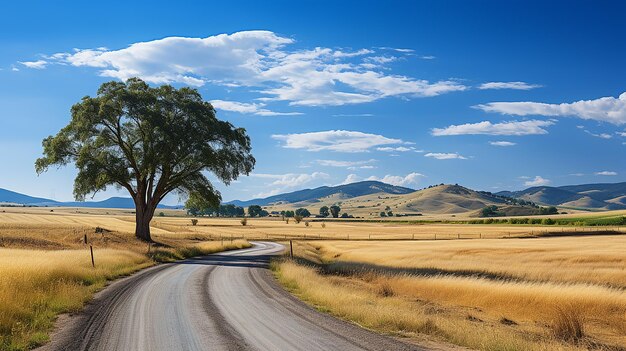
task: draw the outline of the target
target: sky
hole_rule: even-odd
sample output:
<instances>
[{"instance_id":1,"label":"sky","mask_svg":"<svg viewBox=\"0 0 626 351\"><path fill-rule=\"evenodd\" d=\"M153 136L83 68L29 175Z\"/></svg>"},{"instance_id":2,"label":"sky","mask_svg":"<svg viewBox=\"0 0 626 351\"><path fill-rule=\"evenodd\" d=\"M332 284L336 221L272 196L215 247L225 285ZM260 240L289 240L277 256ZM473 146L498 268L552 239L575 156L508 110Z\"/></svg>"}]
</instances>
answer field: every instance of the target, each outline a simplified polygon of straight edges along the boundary
<instances>
[{"instance_id":1,"label":"sky","mask_svg":"<svg viewBox=\"0 0 626 351\"><path fill-rule=\"evenodd\" d=\"M0 5L0 188L63 201L72 200L72 185L76 171L72 165L37 175L33 163L42 154L41 140L69 123L71 106L86 95L94 96L101 83L138 76L153 85L193 86L216 108L218 117L248 130L257 164L253 172L228 186L214 181L225 201L260 197L307 188L372 179L417 189L440 183L456 183L484 191L516 190L534 186L626 181L626 27L623 23L626 3L619 1L292 1L208 1L93 2L10 2ZM113 188L92 197L96 200L126 194ZM165 201L174 204L181 199L173 195Z\"/></svg>"}]
</instances>

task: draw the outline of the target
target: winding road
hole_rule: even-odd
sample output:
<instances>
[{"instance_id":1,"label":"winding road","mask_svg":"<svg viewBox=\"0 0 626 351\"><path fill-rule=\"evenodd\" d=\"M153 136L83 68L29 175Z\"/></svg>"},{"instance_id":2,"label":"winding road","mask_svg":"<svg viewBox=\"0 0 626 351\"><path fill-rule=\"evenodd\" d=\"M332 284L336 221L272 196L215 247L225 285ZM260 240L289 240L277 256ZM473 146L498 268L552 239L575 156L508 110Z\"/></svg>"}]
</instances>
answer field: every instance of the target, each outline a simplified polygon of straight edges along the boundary
<instances>
[{"instance_id":1,"label":"winding road","mask_svg":"<svg viewBox=\"0 0 626 351\"><path fill-rule=\"evenodd\" d=\"M416 350L420 348L366 330L316 311L284 291L275 281L268 269L269 258L284 251L283 245L267 242L254 242L252 248L221 253L150 268L115 282L99 293L83 311L60 322L59 327L43 350L122 350L127 351L220 350Z\"/></svg>"}]
</instances>

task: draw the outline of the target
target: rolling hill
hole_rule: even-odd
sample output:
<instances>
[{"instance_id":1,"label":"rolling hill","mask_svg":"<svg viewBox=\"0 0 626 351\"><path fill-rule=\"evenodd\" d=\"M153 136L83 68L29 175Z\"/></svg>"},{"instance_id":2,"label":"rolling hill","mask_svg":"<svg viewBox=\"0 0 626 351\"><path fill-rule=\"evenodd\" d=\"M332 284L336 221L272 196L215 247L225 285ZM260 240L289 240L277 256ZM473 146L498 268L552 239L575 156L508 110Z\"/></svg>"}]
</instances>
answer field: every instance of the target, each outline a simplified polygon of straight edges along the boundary
<instances>
[{"instance_id":1,"label":"rolling hill","mask_svg":"<svg viewBox=\"0 0 626 351\"><path fill-rule=\"evenodd\" d=\"M509 192L510 191L496 193L499 195L517 198L532 201L539 204L557 206L586 209L609 210L626 209L626 182L620 183L603 183L563 186L557 187L544 186L534 187L519 191Z\"/></svg>"},{"instance_id":2,"label":"rolling hill","mask_svg":"<svg viewBox=\"0 0 626 351\"><path fill-rule=\"evenodd\" d=\"M240 206L259 205L264 206L282 204L299 204L304 206L310 203L320 203L322 199L331 197L337 199L347 199L376 193L393 194L406 194L414 192L414 189L392 185L376 181L362 181L354 183L329 187L330 186L324 186L312 189L306 189L288 193L276 195L268 197L243 201L236 200L228 203Z\"/></svg>"}]
</instances>

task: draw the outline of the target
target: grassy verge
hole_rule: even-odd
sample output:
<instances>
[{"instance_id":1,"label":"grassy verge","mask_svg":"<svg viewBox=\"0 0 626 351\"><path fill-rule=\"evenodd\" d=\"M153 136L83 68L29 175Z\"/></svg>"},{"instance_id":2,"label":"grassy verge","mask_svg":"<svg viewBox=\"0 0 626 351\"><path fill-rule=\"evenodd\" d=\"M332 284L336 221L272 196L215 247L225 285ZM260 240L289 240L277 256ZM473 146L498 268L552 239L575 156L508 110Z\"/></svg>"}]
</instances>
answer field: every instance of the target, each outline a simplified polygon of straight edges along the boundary
<instances>
[{"instance_id":1,"label":"grassy verge","mask_svg":"<svg viewBox=\"0 0 626 351\"><path fill-rule=\"evenodd\" d=\"M344 255L357 255L355 248L338 253L337 248L329 252L323 247L296 247L297 260L280 260L273 263L272 267L278 280L291 292L321 310L371 329L386 333L410 337L425 334L436 340L441 340L480 350L626 350L626 295L625 290L585 283L568 283L560 281L526 281L522 279L508 279L447 275L445 271L432 275L397 274L392 268L389 272L355 268L354 262L341 261ZM378 250L378 267L387 259L384 250ZM378 243L380 249L388 243Z\"/></svg>"},{"instance_id":2,"label":"grassy verge","mask_svg":"<svg viewBox=\"0 0 626 351\"><path fill-rule=\"evenodd\" d=\"M131 244L128 249L94 249L96 267L92 268L89 250L83 249L62 250L0 249L0 350L24 350L33 348L48 341L48 333L52 328L56 317L59 313L78 311L92 297L95 292L103 288L108 281L131 273L159 262L168 261L250 246L247 241L235 241L231 243L210 242L188 243L179 247L161 248L153 251L149 254L136 252Z\"/></svg>"}]
</instances>

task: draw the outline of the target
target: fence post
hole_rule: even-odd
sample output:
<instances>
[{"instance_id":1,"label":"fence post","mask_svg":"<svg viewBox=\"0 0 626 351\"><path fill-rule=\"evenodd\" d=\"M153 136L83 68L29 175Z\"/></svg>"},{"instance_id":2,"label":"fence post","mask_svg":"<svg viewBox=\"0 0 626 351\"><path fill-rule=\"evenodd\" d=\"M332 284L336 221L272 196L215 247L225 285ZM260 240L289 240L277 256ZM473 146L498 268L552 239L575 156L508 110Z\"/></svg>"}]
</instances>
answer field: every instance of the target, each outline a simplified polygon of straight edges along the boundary
<instances>
[{"instance_id":1,"label":"fence post","mask_svg":"<svg viewBox=\"0 0 626 351\"><path fill-rule=\"evenodd\" d=\"M290 242L290 257L293 258L293 245L292 240L288 241Z\"/></svg>"},{"instance_id":2,"label":"fence post","mask_svg":"<svg viewBox=\"0 0 626 351\"><path fill-rule=\"evenodd\" d=\"M91 257L92 267L95 268L95 263L94 259L93 248L91 244L90 247Z\"/></svg>"},{"instance_id":3,"label":"fence post","mask_svg":"<svg viewBox=\"0 0 626 351\"><path fill-rule=\"evenodd\" d=\"M87 236L88 235L84 234L84 243L86 246L87 242Z\"/></svg>"}]
</instances>

